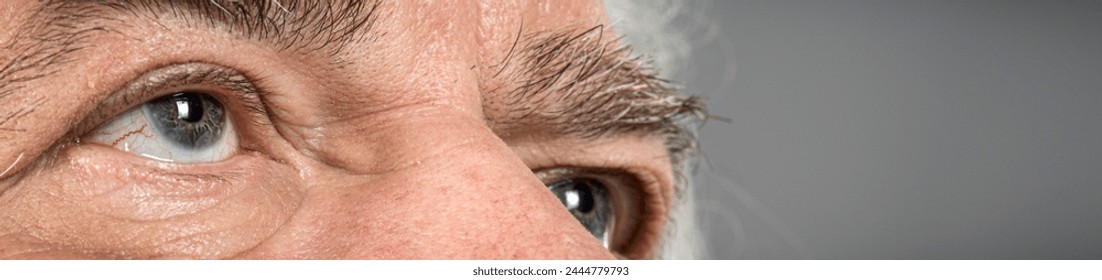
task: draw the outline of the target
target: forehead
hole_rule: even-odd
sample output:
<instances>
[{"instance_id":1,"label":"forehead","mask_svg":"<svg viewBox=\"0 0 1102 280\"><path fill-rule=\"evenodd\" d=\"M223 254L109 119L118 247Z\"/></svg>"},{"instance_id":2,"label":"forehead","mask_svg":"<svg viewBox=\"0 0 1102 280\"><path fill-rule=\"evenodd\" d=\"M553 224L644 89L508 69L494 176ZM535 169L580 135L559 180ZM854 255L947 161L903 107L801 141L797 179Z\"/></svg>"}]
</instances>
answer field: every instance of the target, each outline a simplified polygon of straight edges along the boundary
<instances>
[{"instance_id":1,"label":"forehead","mask_svg":"<svg viewBox=\"0 0 1102 280\"><path fill-rule=\"evenodd\" d=\"M391 38L401 37L417 43L433 43L432 47L475 44L481 55L492 56L508 50L515 34L522 29L530 32L574 26L584 28L605 24L607 20L601 1L400 1L360 0L339 1L289 0L191 0L169 1L147 0L84 1L74 0L12 0L0 2L0 10L5 16L0 19L0 35L8 39L15 37L15 33L29 27L27 23L35 20L70 21L65 25L74 26L78 20L93 21L118 18L104 13L151 17L156 21L134 22L123 22L116 20L112 23L137 27L164 27L164 20L184 20L189 26L207 21L223 29L240 33L295 33L296 39L336 39L370 30L367 25L390 29L373 35L375 40L384 35ZM245 37L264 37L271 34L236 34ZM329 38L310 38L326 34ZM368 19L366 15L375 15L367 22L360 21Z\"/></svg>"},{"instance_id":2,"label":"forehead","mask_svg":"<svg viewBox=\"0 0 1102 280\"><path fill-rule=\"evenodd\" d=\"M5 1L0 8L8 11L5 41L17 40L18 33L25 33L23 37L40 38L59 35L47 40L20 40L29 45L65 45L102 52L117 41L129 40L134 51L107 58L121 61L130 60L143 50L151 55L159 49L201 49L203 44L237 45L245 38L267 47L298 54L299 62L296 69L310 69L306 76L319 76L336 89L372 88L373 94L332 94L340 98L374 98L393 92L407 99L413 94L405 87L411 85L427 89L433 86L455 88L457 85L435 85L442 80L475 83L461 86L503 86L506 76L499 75L523 34L532 34L563 30L581 31L607 22L600 1L512 1L490 2L461 1L419 2L408 1L382 2L377 1L209 0L158 1L152 0L110 1L54 1ZM108 42L88 42L100 37L116 36ZM20 55L16 49L8 48L6 55ZM391 101L399 97L380 97ZM63 53L68 50L45 50Z\"/></svg>"}]
</instances>

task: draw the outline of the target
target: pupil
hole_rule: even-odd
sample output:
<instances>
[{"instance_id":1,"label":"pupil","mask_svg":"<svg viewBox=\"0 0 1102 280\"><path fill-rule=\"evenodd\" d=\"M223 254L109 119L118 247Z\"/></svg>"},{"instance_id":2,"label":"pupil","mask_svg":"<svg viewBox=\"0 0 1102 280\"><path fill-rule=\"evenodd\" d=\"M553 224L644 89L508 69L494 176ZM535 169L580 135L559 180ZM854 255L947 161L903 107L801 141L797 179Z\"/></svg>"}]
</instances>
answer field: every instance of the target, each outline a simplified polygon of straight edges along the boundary
<instances>
[{"instance_id":1,"label":"pupil","mask_svg":"<svg viewBox=\"0 0 1102 280\"><path fill-rule=\"evenodd\" d=\"M606 186L599 180L591 178L579 177L581 178L569 178L546 184L550 191L562 202L566 209L584 227L592 234L608 246L610 227L614 217L610 206L611 202Z\"/></svg>"},{"instance_id":2,"label":"pupil","mask_svg":"<svg viewBox=\"0 0 1102 280\"><path fill-rule=\"evenodd\" d=\"M209 95L199 92L180 92L145 103L143 108L150 123L159 136L181 148L194 149L202 149L210 146L222 138L222 133L226 126L223 109L220 103Z\"/></svg>"},{"instance_id":3,"label":"pupil","mask_svg":"<svg viewBox=\"0 0 1102 280\"><path fill-rule=\"evenodd\" d=\"M195 123L202 120L204 108L203 107L201 97L195 93L177 93L171 96L176 106L177 116L176 118L183 121L191 123Z\"/></svg>"},{"instance_id":4,"label":"pupil","mask_svg":"<svg viewBox=\"0 0 1102 280\"><path fill-rule=\"evenodd\" d=\"M594 199L592 191L587 181L576 182L575 189L578 194L577 211L584 213L588 213L593 210L594 206Z\"/></svg>"}]
</instances>

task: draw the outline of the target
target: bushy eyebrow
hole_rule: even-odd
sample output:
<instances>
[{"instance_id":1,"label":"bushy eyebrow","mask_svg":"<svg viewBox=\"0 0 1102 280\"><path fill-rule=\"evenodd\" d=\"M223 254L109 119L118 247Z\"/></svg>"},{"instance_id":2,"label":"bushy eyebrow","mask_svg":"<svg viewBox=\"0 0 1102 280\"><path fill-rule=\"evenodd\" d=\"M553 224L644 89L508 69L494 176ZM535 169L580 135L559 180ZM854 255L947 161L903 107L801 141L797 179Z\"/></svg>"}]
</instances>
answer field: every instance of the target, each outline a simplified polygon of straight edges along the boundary
<instances>
[{"instance_id":1,"label":"bushy eyebrow","mask_svg":"<svg viewBox=\"0 0 1102 280\"><path fill-rule=\"evenodd\" d=\"M82 1L54 1L61 3L54 10L72 10L69 6L94 5L121 13L157 18L173 16L186 21L188 26L219 29L235 35L265 42L280 49L303 53L315 53L321 51L337 58L347 45L376 37L369 32L376 22L380 4L378 0L313 1L309 0L174 0Z\"/></svg>"},{"instance_id":2,"label":"bushy eyebrow","mask_svg":"<svg viewBox=\"0 0 1102 280\"><path fill-rule=\"evenodd\" d=\"M485 90L496 96L503 96L501 104L487 103L483 108L491 125L499 135L530 129L550 130L559 135L571 135L584 139L589 139L630 132L642 132L663 137L673 165L679 165L696 150L696 142L688 126L695 121L707 118L703 104L698 98L677 95L674 87L659 77L658 70L652 67L644 57L632 55L632 48L620 44L619 38L606 38L603 25L580 31L574 28L518 35L514 45L501 65L495 66L497 75L505 80L505 85Z\"/></svg>"},{"instance_id":3,"label":"bushy eyebrow","mask_svg":"<svg viewBox=\"0 0 1102 280\"><path fill-rule=\"evenodd\" d=\"M115 29L131 23L123 18L135 17L147 18L157 23L168 17L184 21L187 27L213 29L246 38L261 41L281 51L315 54L321 52L328 54L334 63L341 63L340 56L346 46L360 41L377 39L378 34L370 32L378 19L380 1L374 0L320 1L300 0L123 0L107 1L85 0L47 0L40 3L15 31L13 37L2 46L4 51L0 53L0 104L22 104L0 109L0 131L21 131L14 124L22 117L35 109L33 104L40 103L45 96L32 97L31 102L12 102L9 98L31 81L52 75L74 60L72 53L90 47L89 39L103 33L123 34Z\"/></svg>"}]
</instances>

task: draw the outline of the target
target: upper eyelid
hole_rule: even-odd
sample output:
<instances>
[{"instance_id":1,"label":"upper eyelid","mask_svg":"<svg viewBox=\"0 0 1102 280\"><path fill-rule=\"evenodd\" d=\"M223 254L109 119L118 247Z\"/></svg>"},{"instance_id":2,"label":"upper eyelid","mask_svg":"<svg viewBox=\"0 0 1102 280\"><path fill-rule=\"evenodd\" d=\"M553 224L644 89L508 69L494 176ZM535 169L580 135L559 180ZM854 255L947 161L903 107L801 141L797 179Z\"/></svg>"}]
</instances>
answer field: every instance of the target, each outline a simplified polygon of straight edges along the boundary
<instances>
[{"instance_id":1,"label":"upper eyelid","mask_svg":"<svg viewBox=\"0 0 1102 280\"><path fill-rule=\"evenodd\" d=\"M559 180L566 177L580 176L613 177L620 179L620 177L630 177L639 181L637 174L614 167L597 167L575 166L554 166L547 168L540 168L532 170L540 180L549 181Z\"/></svg>"},{"instance_id":2,"label":"upper eyelid","mask_svg":"<svg viewBox=\"0 0 1102 280\"><path fill-rule=\"evenodd\" d=\"M230 108L239 106L244 108L251 120L268 120L268 113L260 92L251 79L244 74L231 68L200 62L189 62L160 67L144 73L113 92L96 106L95 110L74 129L76 136L84 135L120 113L163 95L185 90L208 91L220 99L232 99L222 101Z\"/></svg>"}]
</instances>

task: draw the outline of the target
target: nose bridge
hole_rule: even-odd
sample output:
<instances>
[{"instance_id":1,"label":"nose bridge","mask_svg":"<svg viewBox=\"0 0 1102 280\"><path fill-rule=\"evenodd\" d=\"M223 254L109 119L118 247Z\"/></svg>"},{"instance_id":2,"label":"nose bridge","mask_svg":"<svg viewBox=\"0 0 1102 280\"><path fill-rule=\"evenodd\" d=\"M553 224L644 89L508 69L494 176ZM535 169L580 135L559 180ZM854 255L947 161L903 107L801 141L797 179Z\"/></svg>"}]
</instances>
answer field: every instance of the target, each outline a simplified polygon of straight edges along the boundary
<instances>
[{"instance_id":1,"label":"nose bridge","mask_svg":"<svg viewBox=\"0 0 1102 280\"><path fill-rule=\"evenodd\" d=\"M308 201L314 212L301 214L297 225L314 238L310 242L322 244L338 257L355 258L532 258L608 258L612 256L588 233L584 230L503 141L481 122L452 118L441 121L423 122L401 134L403 144L392 147L394 153L405 153L405 158L399 160L383 173L367 175L356 174L327 181L346 183L339 187L318 187L312 195L319 198Z\"/></svg>"},{"instance_id":2,"label":"nose bridge","mask_svg":"<svg viewBox=\"0 0 1102 280\"><path fill-rule=\"evenodd\" d=\"M488 128L480 124L466 123L453 126L455 137L447 137L440 152L422 159L423 163L401 171L395 178L403 178L408 182L417 182L404 186L399 192L409 194L404 198L411 205L399 216L417 226L407 228L406 234L420 238L419 244L424 244L430 252L445 252L459 258L566 258L579 253L588 258L600 258L604 250L574 219L519 158Z\"/></svg>"}]
</instances>

